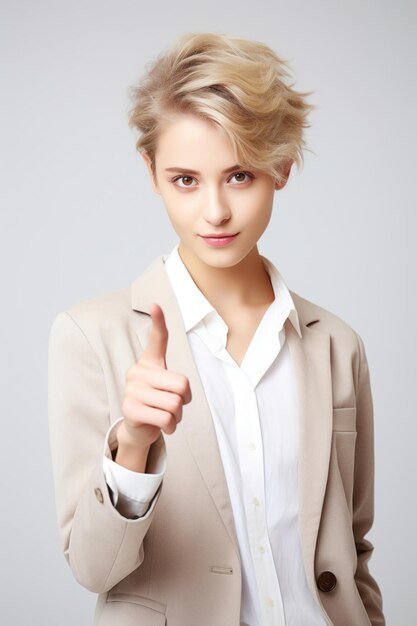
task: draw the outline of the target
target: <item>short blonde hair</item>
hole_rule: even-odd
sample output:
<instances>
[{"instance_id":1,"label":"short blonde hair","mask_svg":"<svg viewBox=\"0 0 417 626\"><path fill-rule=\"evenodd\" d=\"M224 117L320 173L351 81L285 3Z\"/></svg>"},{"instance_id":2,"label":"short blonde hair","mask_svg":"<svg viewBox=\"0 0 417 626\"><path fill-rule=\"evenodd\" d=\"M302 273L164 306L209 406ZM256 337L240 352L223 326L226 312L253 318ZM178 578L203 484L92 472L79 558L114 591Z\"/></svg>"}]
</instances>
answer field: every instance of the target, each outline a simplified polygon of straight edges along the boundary
<instances>
[{"instance_id":1,"label":"short blonde hair","mask_svg":"<svg viewBox=\"0 0 417 626\"><path fill-rule=\"evenodd\" d=\"M306 120L309 111L317 107L306 102L305 98L314 92L298 92L292 89L294 83L286 84L285 80L290 76L288 63L265 44L233 36L210 32L194 32L180 35L169 50L162 53L146 66L147 71L138 84L128 89L133 105L129 113L129 126L142 133L136 143L136 149L147 154L151 161L154 174L158 139L164 125L180 113L194 114L223 128L230 140L241 165L258 169L268 173L279 183L285 182L284 169L288 161L295 162L299 168L304 162L303 149L307 149L304 138L304 129L310 126Z\"/></svg>"}]
</instances>

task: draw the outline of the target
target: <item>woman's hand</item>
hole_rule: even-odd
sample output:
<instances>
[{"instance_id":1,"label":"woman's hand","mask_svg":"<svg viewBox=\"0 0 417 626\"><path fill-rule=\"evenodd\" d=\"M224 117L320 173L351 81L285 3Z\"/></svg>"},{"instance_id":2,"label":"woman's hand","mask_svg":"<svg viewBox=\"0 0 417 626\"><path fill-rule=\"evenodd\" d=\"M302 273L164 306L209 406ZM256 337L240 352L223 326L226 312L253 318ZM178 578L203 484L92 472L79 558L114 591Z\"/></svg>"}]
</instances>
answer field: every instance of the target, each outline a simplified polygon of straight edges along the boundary
<instances>
[{"instance_id":1,"label":"woman's hand","mask_svg":"<svg viewBox=\"0 0 417 626\"><path fill-rule=\"evenodd\" d=\"M144 472L150 446L159 438L161 430L167 434L172 434L182 418L182 406L190 402L192 397L188 377L166 369L166 355L168 334L163 311L159 305L151 304L152 327L147 346L136 364L129 368L126 374L125 396L122 405L122 414L124 418L117 431L118 446L115 461L133 471Z\"/></svg>"}]
</instances>

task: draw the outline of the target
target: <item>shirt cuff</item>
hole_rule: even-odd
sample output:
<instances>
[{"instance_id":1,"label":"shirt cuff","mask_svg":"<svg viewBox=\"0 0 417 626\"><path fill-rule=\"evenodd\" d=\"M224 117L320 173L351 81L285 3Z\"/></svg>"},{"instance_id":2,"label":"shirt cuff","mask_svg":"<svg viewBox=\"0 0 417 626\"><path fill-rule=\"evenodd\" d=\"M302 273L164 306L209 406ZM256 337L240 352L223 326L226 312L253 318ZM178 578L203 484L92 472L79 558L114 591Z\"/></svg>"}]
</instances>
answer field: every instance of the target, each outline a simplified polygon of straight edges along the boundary
<instances>
[{"instance_id":1,"label":"shirt cuff","mask_svg":"<svg viewBox=\"0 0 417 626\"><path fill-rule=\"evenodd\" d=\"M146 473L135 472L113 461L112 453L117 447L117 441L116 434L118 425L125 418L121 417L111 425L106 435L103 458L103 469L107 483L110 488L113 505L126 517L140 517L145 514L163 479L166 468L166 451L165 442L162 435L151 445L148 456Z\"/></svg>"}]
</instances>

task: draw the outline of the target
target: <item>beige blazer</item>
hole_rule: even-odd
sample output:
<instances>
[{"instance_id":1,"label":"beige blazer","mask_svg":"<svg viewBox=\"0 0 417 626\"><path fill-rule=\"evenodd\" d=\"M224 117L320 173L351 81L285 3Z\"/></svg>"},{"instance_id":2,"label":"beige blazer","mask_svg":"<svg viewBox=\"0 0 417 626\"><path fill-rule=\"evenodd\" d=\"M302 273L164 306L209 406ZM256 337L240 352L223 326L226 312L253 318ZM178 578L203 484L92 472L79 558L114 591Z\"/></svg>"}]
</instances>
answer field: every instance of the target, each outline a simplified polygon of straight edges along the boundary
<instances>
[{"instance_id":1,"label":"beige blazer","mask_svg":"<svg viewBox=\"0 0 417 626\"><path fill-rule=\"evenodd\" d=\"M97 626L239 626L241 592L241 566L230 501L210 410L187 340L182 318L161 255L127 288L84 301L56 315L50 331L48 361L48 409L58 522L63 550L76 579L88 589L99 594L93 623ZM296 375L300 406L299 475L299 523L306 576L312 593L324 612L330 625L341 626L385 625L380 589L367 569L373 546L365 537L373 522L374 490L373 407L366 353L361 337L338 316L290 291L299 315L302 340L287 319L286 335ZM174 434L166 437L167 468L164 480L144 518L126 520L112 505L102 469L103 444L110 425L121 416L126 371L138 359L147 342L151 324L149 306L156 301L164 311L169 334L167 368L185 374L190 380L192 401L183 408L183 418Z\"/></svg>"}]
</instances>

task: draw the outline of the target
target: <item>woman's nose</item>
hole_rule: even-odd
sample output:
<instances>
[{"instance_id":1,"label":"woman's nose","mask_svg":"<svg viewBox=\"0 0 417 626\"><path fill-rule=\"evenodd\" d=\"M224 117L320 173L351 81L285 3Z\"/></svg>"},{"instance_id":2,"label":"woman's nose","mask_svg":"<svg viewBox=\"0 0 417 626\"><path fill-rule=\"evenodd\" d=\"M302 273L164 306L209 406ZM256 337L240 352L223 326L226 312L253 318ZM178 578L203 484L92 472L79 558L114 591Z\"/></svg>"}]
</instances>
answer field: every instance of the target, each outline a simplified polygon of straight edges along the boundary
<instances>
[{"instance_id":1,"label":"woman's nose","mask_svg":"<svg viewBox=\"0 0 417 626\"><path fill-rule=\"evenodd\" d=\"M221 224L230 219L231 215L230 208L226 200L218 190L211 190L205 197L203 200L204 204L203 215L206 221L214 225Z\"/></svg>"}]
</instances>

